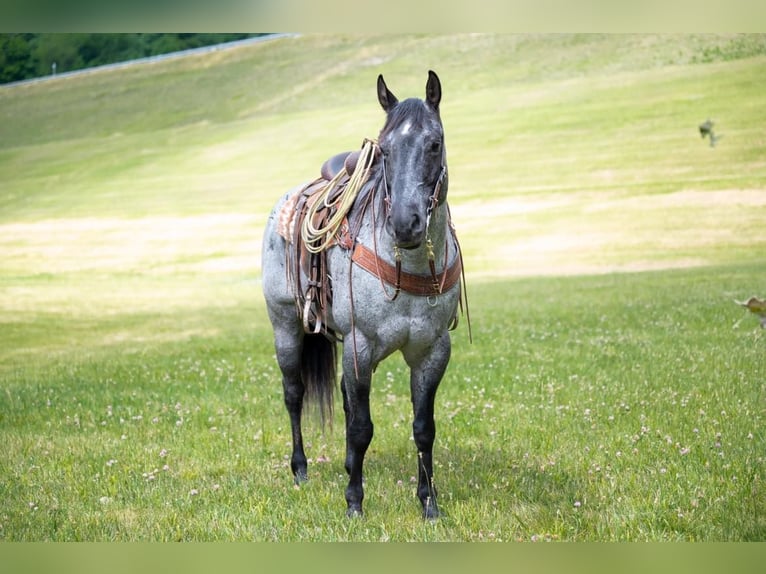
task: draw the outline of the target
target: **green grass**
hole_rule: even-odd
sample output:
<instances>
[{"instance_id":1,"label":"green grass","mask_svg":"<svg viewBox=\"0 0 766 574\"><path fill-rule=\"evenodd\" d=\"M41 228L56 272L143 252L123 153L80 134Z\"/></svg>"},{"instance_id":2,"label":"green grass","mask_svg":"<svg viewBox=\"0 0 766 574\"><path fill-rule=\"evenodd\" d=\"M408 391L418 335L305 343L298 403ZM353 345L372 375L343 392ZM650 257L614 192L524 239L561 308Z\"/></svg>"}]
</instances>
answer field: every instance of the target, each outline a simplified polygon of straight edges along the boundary
<instances>
[{"instance_id":1,"label":"green grass","mask_svg":"<svg viewBox=\"0 0 766 574\"><path fill-rule=\"evenodd\" d=\"M766 70L765 37L753 36L307 36L209 55L0 90L0 441L0 540L573 540L766 540L764 476L764 330L732 300L765 295L766 103L760 80ZM323 158L377 133L382 117L374 95L374 77L382 71L397 96L422 95L428 67L439 72L444 88L443 110L449 153L451 207L465 253L474 337L470 346L464 324L455 332L452 361L437 399L436 479L445 518L424 524L411 480L415 467L407 376L402 359L392 358L378 368L371 397L376 433L366 463L366 517L345 519L342 422L323 434L315 423L308 428L311 481L297 490L288 471L289 427L258 278L261 231L271 205L287 188L313 176ZM711 116L724 137L715 149L700 139L696 125Z\"/></svg>"},{"instance_id":2,"label":"green grass","mask_svg":"<svg viewBox=\"0 0 766 574\"><path fill-rule=\"evenodd\" d=\"M7 455L2 462L2 534L8 540L568 540L762 540L766 530L763 489L763 337L752 318L730 303L753 278L746 265L686 271L479 283L471 289L475 344L469 347L464 330L456 332L456 353L437 400L436 478L446 516L436 524L422 523L412 481L415 465L406 374L400 360L385 362L377 374L372 397L376 436L367 458L367 518L355 522L344 518L343 432L308 429L312 481L294 490L288 466L289 432L263 310L240 294L244 307L225 311L202 309L207 324L221 329L216 334L146 345L115 341L108 347L89 346L54 358L19 364L6 373L1 423ZM123 328L148 329L158 318L133 317ZM88 325L75 323L69 329L74 337ZM105 321L98 325L102 332L114 327Z\"/></svg>"}]
</instances>

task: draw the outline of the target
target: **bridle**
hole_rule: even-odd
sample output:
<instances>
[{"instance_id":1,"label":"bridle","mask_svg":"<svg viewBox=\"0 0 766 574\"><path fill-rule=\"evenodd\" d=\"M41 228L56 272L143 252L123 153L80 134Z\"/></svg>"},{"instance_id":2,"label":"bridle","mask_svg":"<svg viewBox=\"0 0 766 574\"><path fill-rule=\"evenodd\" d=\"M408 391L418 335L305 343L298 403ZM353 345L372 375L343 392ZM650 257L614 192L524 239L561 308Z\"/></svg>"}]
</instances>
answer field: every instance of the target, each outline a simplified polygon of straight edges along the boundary
<instances>
[{"instance_id":1,"label":"bridle","mask_svg":"<svg viewBox=\"0 0 766 574\"><path fill-rule=\"evenodd\" d=\"M446 159L446 155L443 150L441 161L440 173L435 183L433 192L429 198L429 204L427 208L426 233L427 235L430 222L430 218L434 209L442 202L441 192L442 186L444 180L447 175ZM382 166L382 185L384 192L384 203L386 207L386 219L390 218L391 206L391 194L387 179L387 172L385 155L381 152L380 154ZM373 144L380 150L379 144L375 143Z\"/></svg>"},{"instance_id":2,"label":"bridle","mask_svg":"<svg viewBox=\"0 0 766 574\"><path fill-rule=\"evenodd\" d=\"M426 245L433 290L433 295L429 297L429 304L436 305L436 296L442 293L447 271L449 237L445 237L445 256L443 277L440 281L436 272L435 257L433 246L430 236L430 223L433 212L443 200L442 193L443 182L447 175L446 154L442 145L442 154L440 172L428 201L426 216L426 227L425 231ZM390 189L387 180L387 171L385 155L381 152L382 187L384 192L385 219L390 220L392 204ZM396 299L401 291L401 285L402 261L400 249L395 243L393 247L396 272L396 279L394 285L394 293L391 297L383 288L387 298L392 301ZM377 256L377 247L374 234L373 238L375 245L375 251ZM376 147L380 149L376 142Z\"/></svg>"}]
</instances>

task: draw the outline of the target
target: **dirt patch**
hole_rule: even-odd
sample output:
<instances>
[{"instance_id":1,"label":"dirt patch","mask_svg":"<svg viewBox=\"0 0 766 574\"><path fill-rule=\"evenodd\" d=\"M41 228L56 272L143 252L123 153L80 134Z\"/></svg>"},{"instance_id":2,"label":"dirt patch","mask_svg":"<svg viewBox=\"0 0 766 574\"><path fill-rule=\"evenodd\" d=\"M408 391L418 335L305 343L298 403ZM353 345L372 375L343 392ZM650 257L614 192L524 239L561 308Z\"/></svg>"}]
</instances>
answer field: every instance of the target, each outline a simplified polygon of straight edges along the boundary
<instances>
[{"instance_id":1,"label":"dirt patch","mask_svg":"<svg viewBox=\"0 0 766 574\"><path fill-rule=\"evenodd\" d=\"M740 189L705 191L689 189L672 193L636 196L620 190L606 193L588 192L532 194L486 200L476 200L452 204L453 216L466 257L466 267L470 275L503 276L573 274L702 265L711 262L710 254L727 246L758 249L766 241L760 224L766 216L766 189ZM0 225L0 243L6 274L32 275L86 271L95 273L192 274L238 273L260 274L260 249L265 218L262 214L210 214L185 217L152 217L137 219L83 218Z\"/></svg>"},{"instance_id":2,"label":"dirt patch","mask_svg":"<svg viewBox=\"0 0 766 574\"><path fill-rule=\"evenodd\" d=\"M453 207L452 211L467 257L466 267L473 276L493 276L567 275L622 271L636 271L698 266L725 259L726 249L757 249L766 242L760 222L766 217L766 190L756 189L702 191L689 189L672 193L635 196L618 190L610 193L581 192L501 198L488 201L472 201Z\"/></svg>"},{"instance_id":3,"label":"dirt patch","mask_svg":"<svg viewBox=\"0 0 766 574\"><path fill-rule=\"evenodd\" d=\"M15 223L0 225L0 249L4 254L6 267L27 274L44 273L136 271L146 273L176 272L181 268L185 271L213 272L220 271L255 271L255 264L259 260L262 217L258 215L213 214L187 217L151 217L138 219L92 218L49 220L31 223Z\"/></svg>"}]
</instances>

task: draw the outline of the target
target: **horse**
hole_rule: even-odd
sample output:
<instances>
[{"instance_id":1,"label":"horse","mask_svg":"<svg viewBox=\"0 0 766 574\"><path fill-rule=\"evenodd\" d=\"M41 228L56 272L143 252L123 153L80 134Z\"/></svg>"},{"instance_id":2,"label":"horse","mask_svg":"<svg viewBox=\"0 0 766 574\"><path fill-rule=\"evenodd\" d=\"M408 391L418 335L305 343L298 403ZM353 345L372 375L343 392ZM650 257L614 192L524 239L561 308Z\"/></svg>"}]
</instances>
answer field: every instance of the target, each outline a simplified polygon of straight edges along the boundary
<instances>
[{"instance_id":1,"label":"horse","mask_svg":"<svg viewBox=\"0 0 766 574\"><path fill-rule=\"evenodd\" d=\"M369 402L373 372L381 361L399 350L410 370L410 387L413 412L412 432L417 451L417 494L426 520L440 516L433 476L433 448L436 432L434 413L435 396L451 356L450 330L457 325L459 307L462 316L465 287L462 257L447 203L448 180L444 131L440 116L441 84L437 74L429 70L424 99L410 98L400 101L388 88L382 74L377 77L377 98L387 117L376 141L365 139L361 151L337 155L322 166L322 176L313 183L293 188L276 203L265 228L262 252L262 287L273 332L277 363L281 371L284 400L291 424L292 446L290 465L296 486L309 479L301 426L304 402L318 405L323 420L332 418L338 343L342 344L340 387L345 418L347 487L345 493L348 516L363 515L363 461L374 434Z\"/></svg>"}]
</instances>

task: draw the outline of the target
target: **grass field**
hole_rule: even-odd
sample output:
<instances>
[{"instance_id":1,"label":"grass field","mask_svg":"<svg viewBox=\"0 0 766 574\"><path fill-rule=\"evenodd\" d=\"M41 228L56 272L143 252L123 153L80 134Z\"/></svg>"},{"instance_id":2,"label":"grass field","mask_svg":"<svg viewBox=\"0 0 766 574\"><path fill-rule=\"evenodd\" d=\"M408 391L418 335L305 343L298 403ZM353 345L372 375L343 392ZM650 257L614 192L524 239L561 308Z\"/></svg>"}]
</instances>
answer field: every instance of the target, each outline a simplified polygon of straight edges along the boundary
<instances>
[{"instance_id":1,"label":"grass field","mask_svg":"<svg viewBox=\"0 0 766 574\"><path fill-rule=\"evenodd\" d=\"M463 35L459 36L304 36L166 62L0 90L0 441L0 540L402 540L623 540L766 541L765 429L766 334L734 300L766 295L766 90L766 36L564 36ZM271 204L288 188L314 176L322 159L377 134L382 118L373 89L379 72L398 96L422 95L429 67L440 73L449 161L451 207L465 253L475 343L469 345L464 324L454 333L453 358L437 399L436 479L445 516L436 523L422 522L412 480L415 468L407 374L399 357L383 363L375 376L372 407L377 432L366 461L366 517L345 519L342 423L324 434L314 424L308 431L311 481L296 490L289 473L289 427L259 283L260 236ZM722 138L714 149L700 137L696 126L710 116Z\"/></svg>"}]
</instances>

